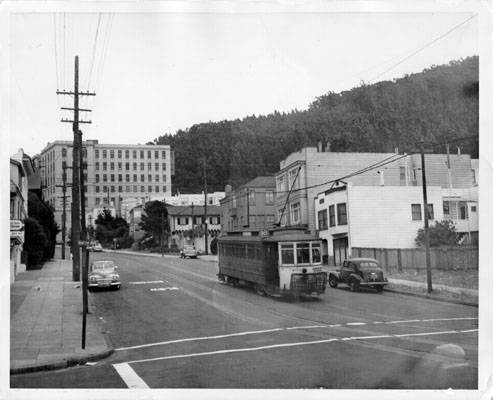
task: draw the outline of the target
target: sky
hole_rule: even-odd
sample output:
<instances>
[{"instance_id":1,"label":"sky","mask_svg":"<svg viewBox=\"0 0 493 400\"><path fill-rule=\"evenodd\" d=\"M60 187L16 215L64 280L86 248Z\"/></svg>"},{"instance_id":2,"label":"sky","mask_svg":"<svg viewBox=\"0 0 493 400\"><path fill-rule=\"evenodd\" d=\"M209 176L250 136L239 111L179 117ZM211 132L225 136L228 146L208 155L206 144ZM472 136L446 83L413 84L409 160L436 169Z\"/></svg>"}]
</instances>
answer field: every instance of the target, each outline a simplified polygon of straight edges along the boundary
<instances>
[{"instance_id":1,"label":"sky","mask_svg":"<svg viewBox=\"0 0 493 400\"><path fill-rule=\"evenodd\" d=\"M95 97L82 96L80 107L91 108L93 112L80 115L93 123L80 125L86 139L98 139L100 143L146 143L163 134L187 128L196 123L241 118L251 115L306 109L317 97L329 91L340 92L362 84L393 79L454 60L478 54L478 18L471 13L244 13L240 14L156 13L13 13L10 22L10 155L22 148L30 155L38 154L49 142L56 140L72 140L71 124L59 122L61 118L72 118L71 111L61 111L59 107L73 107L73 96L56 96L56 90L74 90L74 56L79 55L79 89L97 92Z\"/></svg>"}]
</instances>

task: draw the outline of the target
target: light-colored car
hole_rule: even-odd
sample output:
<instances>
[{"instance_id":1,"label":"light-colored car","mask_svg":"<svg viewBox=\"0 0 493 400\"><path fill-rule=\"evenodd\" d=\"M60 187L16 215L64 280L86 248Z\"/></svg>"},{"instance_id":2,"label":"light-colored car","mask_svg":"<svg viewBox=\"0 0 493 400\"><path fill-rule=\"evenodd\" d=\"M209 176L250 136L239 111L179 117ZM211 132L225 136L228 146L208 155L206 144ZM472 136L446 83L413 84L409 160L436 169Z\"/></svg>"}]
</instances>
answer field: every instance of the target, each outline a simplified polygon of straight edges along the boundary
<instances>
[{"instance_id":1,"label":"light-colored car","mask_svg":"<svg viewBox=\"0 0 493 400\"><path fill-rule=\"evenodd\" d=\"M94 261L90 267L88 279L88 286L89 290L96 288L113 288L117 290L121 287L120 277L117 271L118 267L114 265L114 261Z\"/></svg>"},{"instance_id":2,"label":"light-colored car","mask_svg":"<svg viewBox=\"0 0 493 400\"><path fill-rule=\"evenodd\" d=\"M95 242L93 246L92 245L92 250L95 252L102 252L103 250L103 249L100 243L99 242Z\"/></svg>"},{"instance_id":3,"label":"light-colored car","mask_svg":"<svg viewBox=\"0 0 493 400\"><path fill-rule=\"evenodd\" d=\"M197 258L197 251L193 245L184 245L182 250L180 252L180 257L183 258L189 257L190 258Z\"/></svg>"}]
</instances>

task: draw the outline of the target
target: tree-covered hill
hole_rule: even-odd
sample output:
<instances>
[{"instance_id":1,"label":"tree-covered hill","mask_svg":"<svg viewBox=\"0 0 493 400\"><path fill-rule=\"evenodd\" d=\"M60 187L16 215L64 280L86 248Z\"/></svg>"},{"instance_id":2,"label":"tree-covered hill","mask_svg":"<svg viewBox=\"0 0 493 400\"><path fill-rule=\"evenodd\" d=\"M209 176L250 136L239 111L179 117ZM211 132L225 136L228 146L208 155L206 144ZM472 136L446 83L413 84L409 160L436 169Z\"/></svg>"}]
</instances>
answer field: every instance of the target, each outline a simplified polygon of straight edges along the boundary
<instances>
[{"instance_id":1,"label":"tree-covered hill","mask_svg":"<svg viewBox=\"0 0 493 400\"><path fill-rule=\"evenodd\" d=\"M249 116L239 120L202 123L177 131L174 135L166 134L154 140L153 144L169 144L175 152L175 175L173 183L174 192L201 192L203 185L203 173L205 165L209 190L224 190L225 184L240 185L257 176L276 172L279 168L279 162L292 152L309 145L314 146L320 141L330 142L331 151L392 152L396 147L401 151L413 150L417 141L424 140L442 144L435 147L435 152L444 152L444 142L463 137L479 137L479 87L478 56L473 56L441 66L433 66L420 73L408 75L396 80L367 84L339 93L329 92L315 99L307 110L284 113L275 112L264 116ZM477 140L456 141L453 146L460 146L462 152L478 157Z\"/></svg>"}]
</instances>

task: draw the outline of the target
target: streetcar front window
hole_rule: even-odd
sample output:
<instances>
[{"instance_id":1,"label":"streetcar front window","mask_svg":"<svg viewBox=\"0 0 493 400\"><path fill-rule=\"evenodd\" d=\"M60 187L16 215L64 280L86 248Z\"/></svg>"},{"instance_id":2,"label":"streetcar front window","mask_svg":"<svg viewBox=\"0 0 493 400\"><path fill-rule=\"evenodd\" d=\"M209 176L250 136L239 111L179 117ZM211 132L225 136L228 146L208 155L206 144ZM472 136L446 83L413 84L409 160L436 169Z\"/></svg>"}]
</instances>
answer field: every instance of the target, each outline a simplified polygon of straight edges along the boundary
<instances>
[{"instance_id":1,"label":"streetcar front window","mask_svg":"<svg viewBox=\"0 0 493 400\"><path fill-rule=\"evenodd\" d=\"M297 264L309 264L310 262L310 244L308 243L298 243L296 244Z\"/></svg>"},{"instance_id":2,"label":"streetcar front window","mask_svg":"<svg viewBox=\"0 0 493 400\"><path fill-rule=\"evenodd\" d=\"M320 263L321 261L321 257L320 244L312 243L312 263Z\"/></svg>"},{"instance_id":3,"label":"streetcar front window","mask_svg":"<svg viewBox=\"0 0 493 400\"><path fill-rule=\"evenodd\" d=\"M288 244L285 244L281 245L281 264L284 265L293 265L294 263L294 247L292 244L286 245Z\"/></svg>"}]
</instances>

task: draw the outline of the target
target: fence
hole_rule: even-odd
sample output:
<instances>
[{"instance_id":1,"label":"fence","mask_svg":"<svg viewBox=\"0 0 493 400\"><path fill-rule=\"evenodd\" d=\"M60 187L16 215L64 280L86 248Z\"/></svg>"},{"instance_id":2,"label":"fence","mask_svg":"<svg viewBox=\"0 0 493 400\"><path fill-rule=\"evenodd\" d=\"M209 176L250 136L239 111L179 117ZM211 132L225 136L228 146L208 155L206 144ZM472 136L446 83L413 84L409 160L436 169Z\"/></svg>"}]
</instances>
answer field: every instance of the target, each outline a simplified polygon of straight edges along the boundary
<instances>
[{"instance_id":1,"label":"fence","mask_svg":"<svg viewBox=\"0 0 493 400\"><path fill-rule=\"evenodd\" d=\"M418 270L426 268L426 259L425 250L420 248L410 249L361 248L356 248L352 247L352 257L365 257L377 259L386 270L396 269L400 271L404 269L413 269ZM469 269L478 270L479 263L478 258L478 247L464 247L444 248L430 248L431 268L440 270Z\"/></svg>"}]
</instances>

